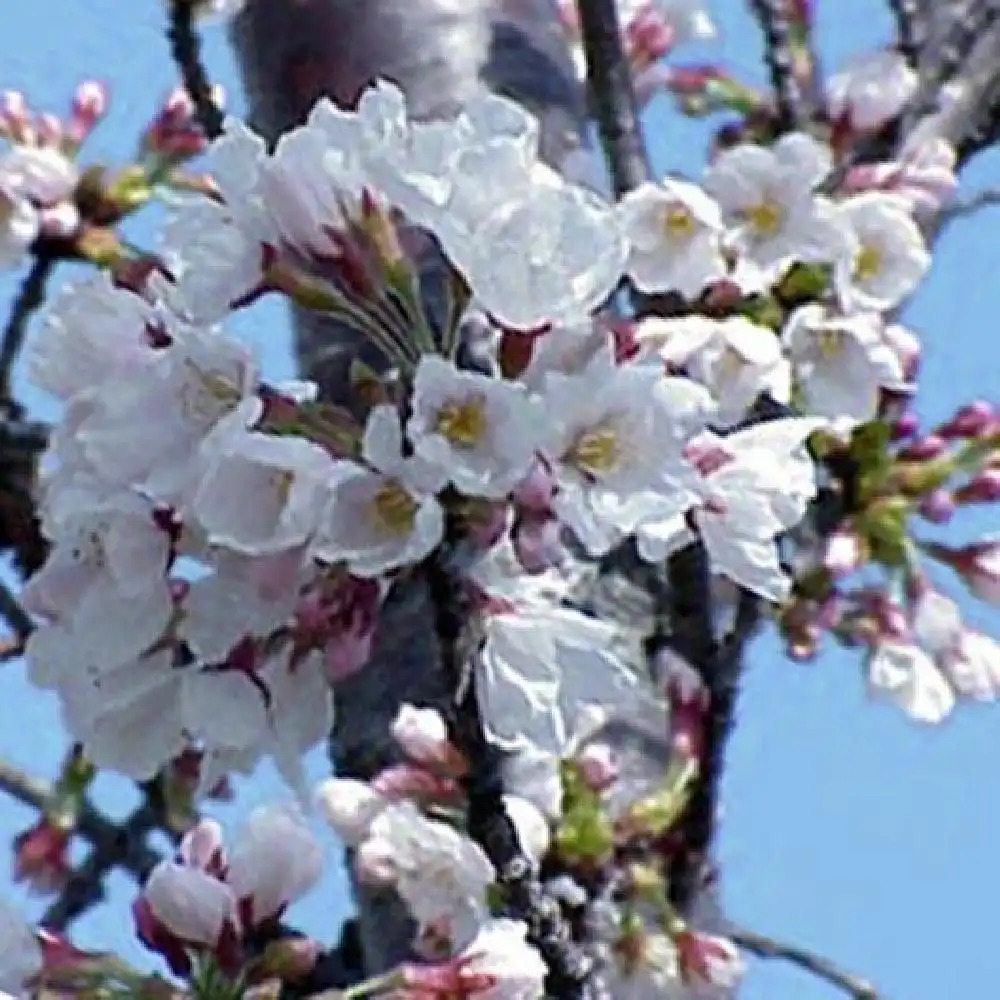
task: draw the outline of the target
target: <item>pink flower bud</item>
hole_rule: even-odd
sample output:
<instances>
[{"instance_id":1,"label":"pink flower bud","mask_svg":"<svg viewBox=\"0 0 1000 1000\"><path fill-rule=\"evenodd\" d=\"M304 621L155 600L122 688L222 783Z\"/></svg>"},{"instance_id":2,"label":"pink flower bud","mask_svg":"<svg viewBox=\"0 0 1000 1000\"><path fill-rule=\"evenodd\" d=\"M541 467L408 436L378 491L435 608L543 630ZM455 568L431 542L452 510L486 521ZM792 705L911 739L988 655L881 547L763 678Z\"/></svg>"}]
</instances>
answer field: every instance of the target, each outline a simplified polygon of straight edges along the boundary
<instances>
[{"instance_id":1,"label":"pink flower bud","mask_svg":"<svg viewBox=\"0 0 1000 1000\"><path fill-rule=\"evenodd\" d=\"M78 85L73 98L72 111L75 118L92 125L106 114L109 101L109 91L107 85L99 81L93 80L88 80Z\"/></svg>"},{"instance_id":2,"label":"pink flower bud","mask_svg":"<svg viewBox=\"0 0 1000 1000\"><path fill-rule=\"evenodd\" d=\"M733 989L744 974L745 966L735 944L728 939L695 931L685 930L674 936L681 967L688 978L720 989Z\"/></svg>"},{"instance_id":3,"label":"pink flower bud","mask_svg":"<svg viewBox=\"0 0 1000 1000\"><path fill-rule=\"evenodd\" d=\"M33 892L40 894L52 894L61 890L69 876L70 870L68 851L72 828L43 817L32 827L15 838L14 845L13 878L15 882L25 882Z\"/></svg>"},{"instance_id":4,"label":"pink flower bud","mask_svg":"<svg viewBox=\"0 0 1000 1000\"><path fill-rule=\"evenodd\" d=\"M893 423L892 432L892 436L895 441L912 437L918 433L920 425L919 417L912 411L905 411L899 415Z\"/></svg>"},{"instance_id":5,"label":"pink flower bud","mask_svg":"<svg viewBox=\"0 0 1000 1000\"><path fill-rule=\"evenodd\" d=\"M965 485L955 491L956 502L961 505L994 503L1000 500L1000 469L987 468L978 473Z\"/></svg>"},{"instance_id":6,"label":"pink flower bud","mask_svg":"<svg viewBox=\"0 0 1000 1000\"><path fill-rule=\"evenodd\" d=\"M996 427L998 417L996 409L988 401L976 400L961 407L952 418L937 429L936 433L945 438L975 438Z\"/></svg>"},{"instance_id":7,"label":"pink flower bud","mask_svg":"<svg viewBox=\"0 0 1000 1000\"><path fill-rule=\"evenodd\" d=\"M947 523L954 515L957 509L957 504L951 491L943 488L933 490L920 499L919 510L921 516L931 523L940 524Z\"/></svg>"},{"instance_id":8,"label":"pink flower bud","mask_svg":"<svg viewBox=\"0 0 1000 1000\"><path fill-rule=\"evenodd\" d=\"M932 460L940 456L947 448L947 441L935 434L929 434L911 442L901 449L898 457L907 461L915 461L919 462Z\"/></svg>"},{"instance_id":9,"label":"pink flower bud","mask_svg":"<svg viewBox=\"0 0 1000 1000\"><path fill-rule=\"evenodd\" d=\"M39 145L55 147L59 146L64 136L65 132L63 124L59 117L49 112L38 114L35 121L36 139Z\"/></svg>"},{"instance_id":10,"label":"pink flower bud","mask_svg":"<svg viewBox=\"0 0 1000 1000\"><path fill-rule=\"evenodd\" d=\"M448 774L455 776L465 773L467 768L465 760L451 741L445 721L440 712L432 708L419 708L409 704L403 704L392 726L392 735L403 750L414 762L443 768Z\"/></svg>"},{"instance_id":11,"label":"pink flower bud","mask_svg":"<svg viewBox=\"0 0 1000 1000\"><path fill-rule=\"evenodd\" d=\"M545 460L539 457L533 463L528 473L515 490L512 496L513 502L521 509L541 514L549 514L555 491L555 477L551 468Z\"/></svg>"},{"instance_id":12,"label":"pink flower bud","mask_svg":"<svg viewBox=\"0 0 1000 1000\"><path fill-rule=\"evenodd\" d=\"M824 560L825 567L836 580L857 571L864 563L864 550L860 538L857 533L848 529L836 531L827 538Z\"/></svg>"},{"instance_id":13,"label":"pink flower bud","mask_svg":"<svg viewBox=\"0 0 1000 1000\"><path fill-rule=\"evenodd\" d=\"M611 747L604 743L590 743L577 755L576 762L581 776L588 787L595 792L601 792L611 787L618 778L620 771L617 757Z\"/></svg>"},{"instance_id":14,"label":"pink flower bud","mask_svg":"<svg viewBox=\"0 0 1000 1000\"><path fill-rule=\"evenodd\" d=\"M371 789L387 801L400 801L406 799L417 799L436 803L453 801L459 797L460 787L455 779L438 774L423 767L412 764L399 764L382 769L371 781Z\"/></svg>"}]
</instances>

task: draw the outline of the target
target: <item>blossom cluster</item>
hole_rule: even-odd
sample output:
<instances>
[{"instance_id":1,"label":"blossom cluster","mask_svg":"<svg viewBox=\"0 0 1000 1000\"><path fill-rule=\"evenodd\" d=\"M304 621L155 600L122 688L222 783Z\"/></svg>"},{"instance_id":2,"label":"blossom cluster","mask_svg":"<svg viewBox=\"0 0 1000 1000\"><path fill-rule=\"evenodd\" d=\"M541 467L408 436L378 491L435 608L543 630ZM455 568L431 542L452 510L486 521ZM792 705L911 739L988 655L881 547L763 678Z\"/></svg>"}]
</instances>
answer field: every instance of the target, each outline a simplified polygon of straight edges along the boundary
<instances>
[{"instance_id":1,"label":"blossom cluster","mask_svg":"<svg viewBox=\"0 0 1000 1000\"><path fill-rule=\"evenodd\" d=\"M985 404L922 436L905 407L916 386L920 341L894 319L931 264L920 223L954 190L954 151L938 144L837 176L844 138L877 128L903 108L915 85L897 61L882 53L832 82L829 134L752 135L717 151L700 182L675 176L641 185L615 205L541 162L538 122L516 103L482 91L451 122L413 122L398 87L377 81L349 112L324 99L273 147L233 117L210 147L212 184L174 202L159 252L127 277L117 268L70 285L50 305L28 348L31 378L65 405L46 452L38 517L51 551L23 594L39 625L26 645L31 681L58 694L68 732L94 764L146 781L180 758L197 758L200 791L268 756L306 802L302 755L329 735L339 684L366 666L384 602L396 586L447 561L483 627L474 663L476 706L486 737L506 754L504 805L527 863L566 913L587 912L583 936L616 994L658 995L682 983L726 990L742 972L733 944L684 922L666 899L662 873L630 869L631 884L595 901L572 875L611 867L617 854L669 836L702 760L708 692L690 664L667 660L653 686L615 652L612 626L571 607L566 599L588 566L629 544L654 567L700 542L713 575L777 608L789 645L811 653L822 629L868 649L868 679L918 719L940 721L959 698L993 700L1000 696L1000 645L963 625L953 603L929 585L922 555L957 568L982 596L997 599L997 547L986 542L962 550L909 539L910 517L940 524L962 505L996 501L1000 418ZM419 957L377 988L412 996L538 1000L548 970L524 922L505 910L495 864L462 826L467 759L440 714L407 704L393 730L407 761L364 781L332 779L317 792L320 809L356 855L361 880L394 889L413 915ZM150 878L135 909L138 935L182 976L210 967L239 978L257 939L319 875L320 849L294 809L253 814L244 837L227 855L219 826L203 820ZM381 369L355 358L348 397L331 403L310 383L268 384L252 351L225 330L226 318L269 293L328 316L383 356ZM55 187L41 131L9 106L2 127L15 144L0 166L0 246L22 256L72 197L79 174L64 146ZM631 787L599 733L609 717L628 716L642 704L670 716L672 742L665 780L654 789ZM631 5L624 20L635 61L652 63L675 42L711 32L699 3ZM143 141L156 173L199 149L184 102L169 102ZM607 307L624 287L655 304L640 319L615 319ZM445 272L432 302L421 269L429 257ZM841 504L825 529L813 523L832 495ZM549 879L545 863L555 850L564 875ZM657 296L681 305L660 316Z\"/></svg>"}]
</instances>

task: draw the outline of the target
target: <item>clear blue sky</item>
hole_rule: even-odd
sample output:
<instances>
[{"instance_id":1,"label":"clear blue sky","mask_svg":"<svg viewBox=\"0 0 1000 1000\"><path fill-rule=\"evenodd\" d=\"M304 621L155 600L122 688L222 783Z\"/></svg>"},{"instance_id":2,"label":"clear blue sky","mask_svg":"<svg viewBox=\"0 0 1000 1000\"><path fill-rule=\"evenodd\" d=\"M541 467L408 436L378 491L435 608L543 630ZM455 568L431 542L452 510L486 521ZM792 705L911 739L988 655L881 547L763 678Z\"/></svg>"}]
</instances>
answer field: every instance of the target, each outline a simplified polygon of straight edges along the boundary
<instances>
[{"instance_id":1,"label":"clear blue sky","mask_svg":"<svg viewBox=\"0 0 1000 1000\"><path fill-rule=\"evenodd\" d=\"M754 647L726 778L720 852L730 915L750 927L812 948L871 978L891 1000L949 1000L953 997L990 995L1000 978L996 901L1000 896L1000 782L995 771L1000 750L1000 707L964 707L940 730L917 729L892 708L866 700L858 659L832 650L810 666L788 663L769 636ZM0 39L0 87L18 87L40 108L63 109L78 79L95 75L113 86L113 112L88 145L85 158L122 162L157 100L175 79L163 37L160 0L35 0L9 5ZM939 418L967 397L999 395L1000 211L993 208L950 228L939 250L933 272L906 317L925 337L926 355L920 410L929 419ZM20 664L8 664L0 675L0 753L39 775L53 776L65 746L53 698L27 687ZM851 53L889 40L891 25L881 0L818 0L826 65L837 66ZM148 967L150 958L132 941L128 910L134 888L120 873L109 880L110 901L76 925L78 944L114 949ZM694 171L705 147L705 126L683 121L664 106L648 115L649 139L657 168ZM758 35L738 0L715 0L724 36L721 46L683 53L691 61L719 56L752 79L761 79ZM293 914L301 926L329 941L349 905L334 839L320 829L330 848L330 876ZM239 330L259 349L270 377L290 376L289 336L282 309L268 302L241 320ZM743 994L746 1000L822 1000L832 989L781 965L755 963ZM206 33L206 60L238 111L241 106L233 65L220 28ZM238 805L218 810L219 818L231 822L253 805L285 792L270 771L241 786ZM103 777L99 802L118 816L127 812L135 797L126 783ZM5 844L32 819L32 812L0 799L0 843ZM1000 181L1000 156L992 153L966 171L965 190ZM1000 633L1000 616L967 604L969 621ZM10 894L31 917L41 914L43 903L15 889ZM44 416L54 411L21 381L22 398ZM994 512L961 527L1000 529L1000 517ZM10 302L16 281L2 277L0 303ZM313 776L324 775L324 760L318 752L311 761ZM140 223L132 235L148 241L152 228Z\"/></svg>"}]
</instances>

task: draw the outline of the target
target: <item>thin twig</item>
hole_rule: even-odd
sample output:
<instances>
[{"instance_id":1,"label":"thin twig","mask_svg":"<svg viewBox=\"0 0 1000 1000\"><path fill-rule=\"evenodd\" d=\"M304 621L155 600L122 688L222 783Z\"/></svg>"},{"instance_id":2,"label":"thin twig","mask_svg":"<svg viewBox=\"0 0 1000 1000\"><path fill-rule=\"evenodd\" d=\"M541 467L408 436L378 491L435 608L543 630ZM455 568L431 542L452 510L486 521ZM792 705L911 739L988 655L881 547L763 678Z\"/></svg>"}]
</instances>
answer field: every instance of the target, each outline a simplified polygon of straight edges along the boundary
<instances>
[{"instance_id":1,"label":"thin twig","mask_svg":"<svg viewBox=\"0 0 1000 1000\"><path fill-rule=\"evenodd\" d=\"M920 6L919 0L887 0L896 23L897 49L912 67L916 67L919 55L928 37L928 25Z\"/></svg>"},{"instance_id":2,"label":"thin twig","mask_svg":"<svg viewBox=\"0 0 1000 1000\"><path fill-rule=\"evenodd\" d=\"M631 71L623 49L615 0L579 0L579 17L587 70L587 81L610 171L615 195L619 197L648 180L651 175L648 156L639 122Z\"/></svg>"},{"instance_id":3,"label":"thin twig","mask_svg":"<svg viewBox=\"0 0 1000 1000\"><path fill-rule=\"evenodd\" d=\"M12 403L12 371L23 344L30 318L44 302L46 284L55 266L55 260L46 254L35 257L14 302L0 342L0 409L8 410Z\"/></svg>"},{"instance_id":4,"label":"thin twig","mask_svg":"<svg viewBox=\"0 0 1000 1000\"><path fill-rule=\"evenodd\" d=\"M765 39L765 60L769 70L775 98L778 133L782 133L803 127L808 117L803 93L795 73L791 34L791 22L784 0L750 0L750 6L761 26Z\"/></svg>"},{"instance_id":5,"label":"thin twig","mask_svg":"<svg viewBox=\"0 0 1000 1000\"><path fill-rule=\"evenodd\" d=\"M5 620L13 631L17 650L21 652L34 629L34 623L13 592L4 582L0 580L0 620Z\"/></svg>"},{"instance_id":6,"label":"thin twig","mask_svg":"<svg viewBox=\"0 0 1000 1000\"><path fill-rule=\"evenodd\" d=\"M0 760L0 790L23 804L44 811L51 802L52 788L44 781L29 775L7 761ZM85 800L79 813L74 831L106 856L121 848L123 835L122 828ZM131 851L121 854L121 859L115 863L131 874L137 881L142 879L160 859L158 852L144 845L136 844Z\"/></svg>"},{"instance_id":7,"label":"thin twig","mask_svg":"<svg viewBox=\"0 0 1000 1000\"><path fill-rule=\"evenodd\" d=\"M104 879L115 867L128 871L140 885L161 858L159 854L145 843L146 836L152 831L163 828L163 809L157 795L147 787L144 800L121 826L112 824L113 836L94 842L90 854L72 874L58 897L47 909L40 922L41 926L61 931L90 908L105 899Z\"/></svg>"},{"instance_id":8,"label":"thin twig","mask_svg":"<svg viewBox=\"0 0 1000 1000\"><path fill-rule=\"evenodd\" d=\"M223 133L224 115L213 99L211 86L207 72L201 61L200 42L194 23L194 0L170 0L170 18L167 35L171 45L171 54L181 73L183 84L194 105L197 119L208 140L214 140Z\"/></svg>"},{"instance_id":9,"label":"thin twig","mask_svg":"<svg viewBox=\"0 0 1000 1000\"><path fill-rule=\"evenodd\" d=\"M740 948L760 958L783 960L799 967L847 993L856 1000L880 1000L880 996L873 984L842 969L830 960L797 946L782 942L735 925L729 924L724 933Z\"/></svg>"}]
</instances>

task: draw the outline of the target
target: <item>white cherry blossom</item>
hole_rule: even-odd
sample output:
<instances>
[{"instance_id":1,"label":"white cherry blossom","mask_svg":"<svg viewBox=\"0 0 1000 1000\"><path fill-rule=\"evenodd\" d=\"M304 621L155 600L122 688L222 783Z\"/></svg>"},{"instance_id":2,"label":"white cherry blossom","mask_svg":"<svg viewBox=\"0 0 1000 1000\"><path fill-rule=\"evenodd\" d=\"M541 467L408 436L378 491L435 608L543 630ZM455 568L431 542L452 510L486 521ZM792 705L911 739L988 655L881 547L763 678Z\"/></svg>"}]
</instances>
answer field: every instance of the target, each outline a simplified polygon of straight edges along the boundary
<instances>
[{"instance_id":1,"label":"white cherry blossom","mask_svg":"<svg viewBox=\"0 0 1000 1000\"><path fill-rule=\"evenodd\" d=\"M643 516L647 502L657 505L673 491L673 477L679 468L682 435L706 415L710 403L696 392L697 387L677 379L664 379L658 366L637 364L617 365L602 351L586 369L575 375L550 374L545 381L542 398L548 415L548 434L542 450L555 466L559 487L554 504L557 515L569 526L593 555L605 552Z\"/></svg>"},{"instance_id":2,"label":"white cherry blossom","mask_svg":"<svg viewBox=\"0 0 1000 1000\"><path fill-rule=\"evenodd\" d=\"M778 535L800 522L817 489L815 468L803 445L809 434L827 422L818 419L787 418L761 423L722 438L708 433L692 442L687 453L700 472L700 479L688 478L683 499L684 511L690 511L698 533L707 550L713 571L772 601L781 603L788 595L792 583L780 565L775 540ZM695 539L683 515L658 516L639 525L637 532L638 551L649 561L658 562Z\"/></svg>"},{"instance_id":3,"label":"white cherry blossom","mask_svg":"<svg viewBox=\"0 0 1000 1000\"><path fill-rule=\"evenodd\" d=\"M828 110L834 119L845 115L854 129L864 131L876 131L898 115L914 95L919 83L919 77L904 55L894 49L884 49L857 55L839 72L830 78L827 87Z\"/></svg>"},{"instance_id":4,"label":"white cherry blossom","mask_svg":"<svg viewBox=\"0 0 1000 1000\"><path fill-rule=\"evenodd\" d=\"M838 260L851 246L851 233L838 214L832 202L816 194L816 189L832 168L832 156L828 147L806 134L797 132L783 136L771 148L745 143L723 152L710 165L705 178L705 188L721 206L724 220L731 228L732 246L760 270L765 281L777 280L794 261L823 262Z\"/></svg>"},{"instance_id":5,"label":"white cherry blossom","mask_svg":"<svg viewBox=\"0 0 1000 1000\"><path fill-rule=\"evenodd\" d=\"M467 836L450 826L427 818L413 803L404 801L387 805L373 821L367 839L358 847L358 862L363 875L376 876L396 889L421 929L430 929L451 942L454 949L461 950L472 940L487 915L486 889L496 879L493 866L478 845Z\"/></svg>"},{"instance_id":6,"label":"white cherry blossom","mask_svg":"<svg viewBox=\"0 0 1000 1000\"><path fill-rule=\"evenodd\" d=\"M453 363L435 355L427 355L420 362L414 380L411 417L406 428L416 454L431 464L447 469L450 478L458 490L468 495L498 498L505 496L529 471L539 436L539 412L522 384L459 370Z\"/></svg>"},{"instance_id":7,"label":"white cherry blossom","mask_svg":"<svg viewBox=\"0 0 1000 1000\"><path fill-rule=\"evenodd\" d=\"M323 866L323 850L298 808L288 804L261 806L251 812L229 854L225 881L241 905L241 915L252 927L281 914L288 904L302 897L319 879Z\"/></svg>"},{"instance_id":8,"label":"white cherry blossom","mask_svg":"<svg viewBox=\"0 0 1000 1000\"><path fill-rule=\"evenodd\" d=\"M548 324L578 321L607 299L616 287L627 258L628 248L611 205L595 193L563 181L559 174L539 162L524 167L519 149L512 145L506 159L491 154L481 166L487 177L481 191L479 174L464 174L448 207L449 226L435 227L446 254L466 278L479 305L506 326L531 330ZM478 185L474 198L462 193L471 185ZM497 197L486 202L485 193L498 188ZM463 162L463 170L474 165Z\"/></svg>"},{"instance_id":9,"label":"white cherry blossom","mask_svg":"<svg viewBox=\"0 0 1000 1000\"><path fill-rule=\"evenodd\" d=\"M896 387L904 378L899 356L885 343L882 321L876 313L861 313L839 316L817 304L808 304L797 309L789 318L782 332L782 341L788 352L801 405L810 414L858 422L870 419L876 415L882 389Z\"/></svg>"},{"instance_id":10,"label":"white cherry blossom","mask_svg":"<svg viewBox=\"0 0 1000 1000\"><path fill-rule=\"evenodd\" d=\"M366 840L375 819L388 804L388 800L373 788L370 783L356 779L344 778L330 778L322 782L314 791L314 799L320 811L336 834L349 846L354 847Z\"/></svg>"},{"instance_id":11,"label":"white cherry blossom","mask_svg":"<svg viewBox=\"0 0 1000 1000\"><path fill-rule=\"evenodd\" d=\"M652 319L641 322L636 335L637 341L647 349L655 348L660 359L676 367L683 367L688 375L703 385L712 393L718 407L717 418L726 423L739 420L762 391L769 391L775 399L787 400L789 393L789 370L781 352L779 340L770 329L739 316L718 320L696 315L677 319Z\"/></svg>"},{"instance_id":12,"label":"white cherry blossom","mask_svg":"<svg viewBox=\"0 0 1000 1000\"><path fill-rule=\"evenodd\" d=\"M222 203L196 196L177 205L162 233L162 249L179 281L170 301L193 323L214 323L225 317L234 303L255 288L261 280L264 245L274 243L277 235L263 203L259 186L267 155L265 141L235 118L228 117L223 135L212 143L208 153L212 177L222 197Z\"/></svg>"},{"instance_id":13,"label":"white cherry blossom","mask_svg":"<svg viewBox=\"0 0 1000 1000\"><path fill-rule=\"evenodd\" d=\"M398 567L418 562L441 541L444 524L443 509L434 495L447 483L448 471L421 458L403 456L401 427L397 412L391 406L377 406L370 413L363 442L363 456L370 469L353 463L339 463L331 500L321 518L320 527L310 549L316 557L328 562L347 562L352 574L363 577L374 577Z\"/></svg>"},{"instance_id":14,"label":"white cherry blossom","mask_svg":"<svg viewBox=\"0 0 1000 1000\"><path fill-rule=\"evenodd\" d=\"M94 391L114 380L127 380L139 373L155 356L154 344L159 335L167 336L156 308L139 296L113 285L111 277L103 271L68 285L53 297L36 327L31 332L27 350L30 378L35 385L64 402L88 390Z\"/></svg>"},{"instance_id":15,"label":"white cherry blossom","mask_svg":"<svg viewBox=\"0 0 1000 1000\"><path fill-rule=\"evenodd\" d=\"M870 192L849 198L838 206L839 216L854 234L855 246L836 262L834 275L838 293L846 308L887 311L897 306L916 289L930 266L930 257L920 230L909 213L905 202L890 193Z\"/></svg>"},{"instance_id":16,"label":"white cherry blossom","mask_svg":"<svg viewBox=\"0 0 1000 1000\"><path fill-rule=\"evenodd\" d=\"M868 659L867 668L869 689L890 699L909 716L917 721L934 724L939 723L951 713L955 703L955 692L937 667L932 657L915 643L904 638L887 638L874 646Z\"/></svg>"},{"instance_id":17,"label":"white cherry blossom","mask_svg":"<svg viewBox=\"0 0 1000 1000\"><path fill-rule=\"evenodd\" d=\"M311 538L330 493L329 481L334 471L334 461L321 446L299 437L275 436L246 430L238 425L207 449L205 470L191 503L191 510L208 536L211 543L250 555L261 555L302 546Z\"/></svg>"},{"instance_id":18,"label":"white cherry blossom","mask_svg":"<svg viewBox=\"0 0 1000 1000\"><path fill-rule=\"evenodd\" d=\"M509 919L492 919L485 922L458 958L458 980L462 995L479 1000L535 1000L544 995L548 968L538 951L527 940L527 924ZM470 985L462 990L460 985L467 980Z\"/></svg>"},{"instance_id":19,"label":"white cherry blossom","mask_svg":"<svg viewBox=\"0 0 1000 1000\"><path fill-rule=\"evenodd\" d=\"M527 747L559 759L571 748L581 720L596 706L605 714L624 713L643 696L635 676L610 649L614 630L609 624L571 609L542 606L489 615L486 621L486 640L480 659L477 693L480 711L490 739L509 752Z\"/></svg>"},{"instance_id":20,"label":"white cherry blossom","mask_svg":"<svg viewBox=\"0 0 1000 1000\"><path fill-rule=\"evenodd\" d=\"M658 184L646 182L627 194L617 205L624 231L630 243L630 253L626 269L636 286L645 292L677 291L689 299L696 299L710 282L725 275L726 267L721 250L721 235L724 229L719 207L698 185L668 177Z\"/></svg>"},{"instance_id":21,"label":"white cherry blossom","mask_svg":"<svg viewBox=\"0 0 1000 1000\"><path fill-rule=\"evenodd\" d=\"M115 392L102 394L93 412L82 420L77 434L92 465L111 482L140 487L151 496L166 503L183 504L197 485L201 474L200 444L227 418L251 423L259 416L259 404L253 394L257 384L257 371L251 352L244 346L215 331L192 327L178 330L175 341L132 379L116 386Z\"/></svg>"}]
</instances>

